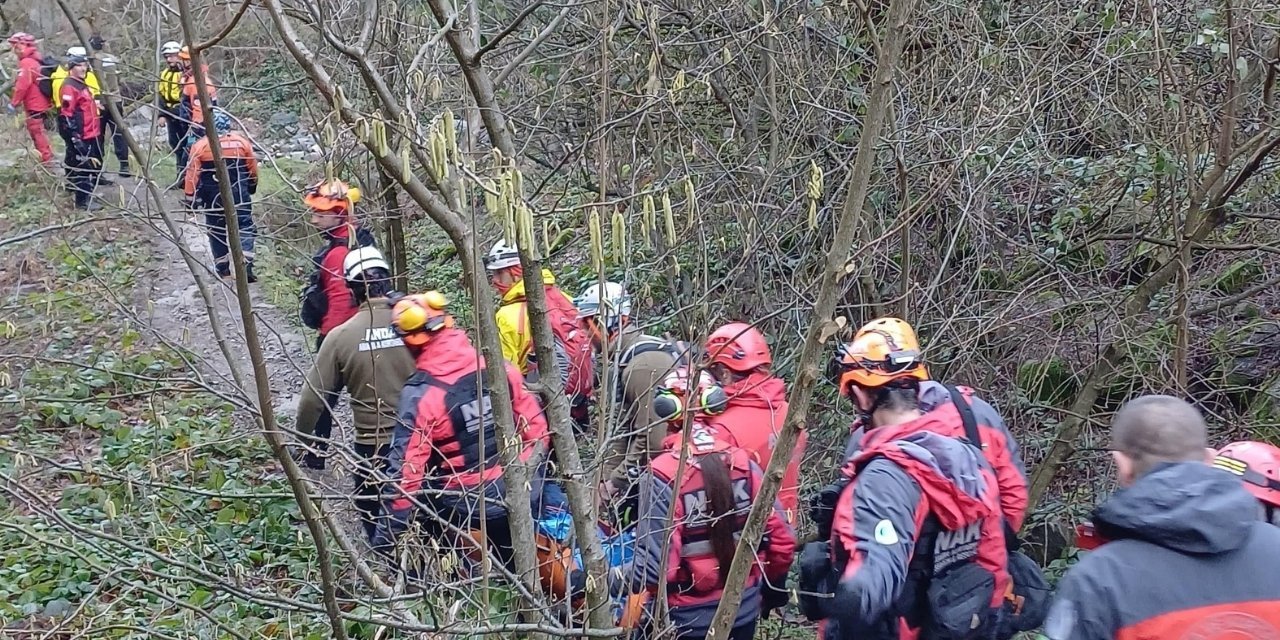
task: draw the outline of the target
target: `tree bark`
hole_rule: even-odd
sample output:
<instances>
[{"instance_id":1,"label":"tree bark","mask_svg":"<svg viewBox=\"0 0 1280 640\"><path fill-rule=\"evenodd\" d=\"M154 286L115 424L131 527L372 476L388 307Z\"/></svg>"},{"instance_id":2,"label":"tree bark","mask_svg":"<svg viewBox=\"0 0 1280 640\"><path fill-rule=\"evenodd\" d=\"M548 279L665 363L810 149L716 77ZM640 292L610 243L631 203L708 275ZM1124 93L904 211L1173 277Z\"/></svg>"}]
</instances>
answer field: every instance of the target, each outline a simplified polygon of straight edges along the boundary
<instances>
[{"instance_id":1,"label":"tree bark","mask_svg":"<svg viewBox=\"0 0 1280 640\"><path fill-rule=\"evenodd\" d=\"M848 274L846 266L851 246L861 222L881 133L892 99L894 76L916 0L891 0L877 60L877 65L858 147L850 173L847 193L832 243L827 252L821 280L810 322L796 367L796 377L788 399L790 409L770 459L760 491L755 500L737 547L735 557L725 582L726 586L711 624L708 640L724 640L731 631L738 611L748 571L757 562L755 552L762 536L765 522L773 510L778 488L800 432L806 422L812 393L819 374L818 363L826 340L836 326L832 318L839 292L840 281Z\"/></svg>"}]
</instances>

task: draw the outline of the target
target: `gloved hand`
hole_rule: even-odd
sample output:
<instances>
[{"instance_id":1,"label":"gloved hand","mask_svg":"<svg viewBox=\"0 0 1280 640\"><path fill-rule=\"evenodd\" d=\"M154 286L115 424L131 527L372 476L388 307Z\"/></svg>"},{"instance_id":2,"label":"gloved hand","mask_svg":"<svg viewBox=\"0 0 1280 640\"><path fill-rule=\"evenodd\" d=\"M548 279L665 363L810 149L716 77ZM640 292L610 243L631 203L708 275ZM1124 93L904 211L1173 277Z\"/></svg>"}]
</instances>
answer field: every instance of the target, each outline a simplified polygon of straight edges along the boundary
<instances>
[{"instance_id":1,"label":"gloved hand","mask_svg":"<svg viewBox=\"0 0 1280 640\"><path fill-rule=\"evenodd\" d=\"M75 155L75 160L79 163L85 163L89 158L89 145L82 139L74 136L71 141Z\"/></svg>"},{"instance_id":2,"label":"gloved hand","mask_svg":"<svg viewBox=\"0 0 1280 640\"><path fill-rule=\"evenodd\" d=\"M18 112L17 111L16 107L12 104L7 104L7 113L10 115L14 115Z\"/></svg>"},{"instance_id":3,"label":"gloved hand","mask_svg":"<svg viewBox=\"0 0 1280 640\"><path fill-rule=\"evenodd\" d=\"M770 581L766 580L762 582L762 600L761 604L762 610L762 618L768 620L771 612L776 609L780 610L790 603L790 592L786 584L785 576L780 580Z\"/></svg>"}]
</instances>

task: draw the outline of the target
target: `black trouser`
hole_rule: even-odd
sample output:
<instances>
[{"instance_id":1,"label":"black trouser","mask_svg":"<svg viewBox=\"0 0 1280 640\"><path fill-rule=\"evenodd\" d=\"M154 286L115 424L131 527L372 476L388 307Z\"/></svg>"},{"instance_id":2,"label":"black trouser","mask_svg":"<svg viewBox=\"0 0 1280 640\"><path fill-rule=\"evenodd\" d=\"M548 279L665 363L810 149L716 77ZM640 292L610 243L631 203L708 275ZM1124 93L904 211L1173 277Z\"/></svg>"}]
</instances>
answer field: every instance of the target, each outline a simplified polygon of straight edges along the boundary
<instances>
[{"instance_id":1,"label":"black trouser","mask_svg":"<svg viewBox=\"0 0 1280 640\"><path fill-rule=\"evenodd\" d=\"M332 432L333 421L331 412L329 406L336 401L336 397L327 397L323 399L325 405L317 419L313 434L319 440L312 445L321 452L328 452L330 442L329 442ZM325 338L325 335L318 335L316 341L316 351L318 352Z\"/></svg>"},{"instance_id":2,"label":"black trouser","mask_svg":"<svg viewBox=\"0 0 1280 640\"><path fill-rule=\"evenodd\" d=\"M115 157L119 163L121 170L127 170L129 161L129 150L124 135L125 126L114 119L109 110L105 106L100 109L102 120L102 130L99 145L105 151L107 137L111 138ZM116 109L123 117L123 103L116 102Z\"/></svg>"},{"instance_id":3,"label":"black trouser","mask_svg":"<svg viewBox=\"0 0 1280 640\"><path fill-rule=\"evenodd\" d=\"M83 147L84 155L77 149L78 145L68 142L64 156L64 164L69 185L69 190L73 191L76 207L82 207L87 206L96 187L101 173L102 150L99 143L101 139L84 140L79 146Z\"/></svg>"},{"instance_id":4,"label":"black trouser","mask_svg":"<svg viewBox=\"0 0 1280 640\"><path fill-rule=\"evenodd\" d=\"M169 146L175 154L177 175L180 179L186 166L188 151L185 142L188 130L188 123L180 119L176 114L177 105L173 109L166 111L166 125Z\"/></svg>"},{"instance_id":5,"label":"black trouser","mask_svg":"<svg viewBox=\"0 0 1280 640\"><path fill-rule=\"evenodd\" d=\"M375 449L374 445L356 443L353 448L360 458L353 472L355 492L354 504L361 520L361 524L368 540L372 543L377 524L377 519L381 511L381 487L376 478L384 470L390 447L389 443Z\"/></svg>"}]
</instances>

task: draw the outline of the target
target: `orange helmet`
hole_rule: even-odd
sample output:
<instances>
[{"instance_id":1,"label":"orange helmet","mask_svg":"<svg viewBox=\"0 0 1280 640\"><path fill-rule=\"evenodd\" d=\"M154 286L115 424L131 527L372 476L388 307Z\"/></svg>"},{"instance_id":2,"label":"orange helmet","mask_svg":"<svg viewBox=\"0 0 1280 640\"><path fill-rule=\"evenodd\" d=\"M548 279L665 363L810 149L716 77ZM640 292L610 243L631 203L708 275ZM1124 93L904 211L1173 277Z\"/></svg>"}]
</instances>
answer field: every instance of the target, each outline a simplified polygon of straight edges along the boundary
<instances>
[{"instance_id":1,"label":"orange helmet","mask_svg":"<svg viewBox=\"0 0 1280 640\"><path fill-rule=\"evenodd\" d=\"M322 181L308 187L303 196L303 201L305 205L314 210L321 211L349 210L352 206L360 201L361 193L358 188L348 186L345 182L336 179L331 181Z\"/></svg>"},{"instance_id":2,"label":"orange helmet","mask_svg":"<svg viewBox=\"0 0 1280 640\"><path fill-rule=\"evenodd\" d=\"M451 328L455 325L453 317L445 312L447 301L443 295L437 291L430 291L424 294L405 296L396 300L393 306L392 317L392 328L402 339L406 345L420 348L429 342L431 334L445 328Z\"/></svg>"},{"instance_id":3,"label":"orange helmet","mask_svg":"<svg viewBox=\"0 0 1280 640\"><path fill-rule=\"evenodd\" d=\"M746 323L735 322L724 325L710 334L705 343L705 348L708 363L721 364L736 372L747 372L762 366L770 365L772 361L770 352L766 339L760 331Z\"/></svg>"},{"instance_id":4,"label":"orange helmet","mask_svg":"<svg viewBox=\"0 0 1280 640\"><path fill-rule=\"evenodd\" d=\"M844 344L838 348L835 363L839 371L838 385L841 395L850 395L850 386L855 385L867 388L881 387L900 380L927 381L929 377L915 332L910 325L901 319L888 317L874 320L861 328L850 343Z\"/></svg>"},{"instance_id":5,"label":"orange helmet","mask_svg":"<svg viewBox=\"0 0 1280 640\"><path fill-rule=\"evenodd\" d=\"M697 379L693 380L688 369L682 367L668 375L656 389L653 406L656 416L672 424L682 422L686 409L691 409L701 414L713 416L721 414L727 409L728 399L723 389L707 371L700 371Z\"/></svg>"},{"instance_id":6,"label":"orange helmet","mask_svg":"<svg viewBox=\"0 0 1280 640\"><path fill-rule=\"evenodd\" d=\"M1213 462L1213 466L1241 477L1245 488L1261 502L1274 507L1280 507L1280 449L1270 444L1253 441L1242 441L1227 445L1218 452Z\"/></svg>"},{"instance_id":7,"label":"orange helmet","mask_svg":"<svg viewBox=\"0 0 1280 640\"><path fill-rule=\"evenodd\" d=\"M191 55L189 47L184 45L181 48L178 53L179 59L185 61L191 61Z\"/></svg>"}]
</instances>

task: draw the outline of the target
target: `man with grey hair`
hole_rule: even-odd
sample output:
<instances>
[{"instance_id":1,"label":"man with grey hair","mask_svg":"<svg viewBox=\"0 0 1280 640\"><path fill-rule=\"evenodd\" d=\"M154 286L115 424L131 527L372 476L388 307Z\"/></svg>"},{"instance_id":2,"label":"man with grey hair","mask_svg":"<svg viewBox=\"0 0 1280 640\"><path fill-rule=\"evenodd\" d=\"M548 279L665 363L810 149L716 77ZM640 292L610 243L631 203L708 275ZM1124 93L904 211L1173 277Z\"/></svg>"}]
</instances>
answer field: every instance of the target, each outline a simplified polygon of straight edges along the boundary
<instances>
[{"instance_id":1,"label":"man with grey hair","mask_svg":"<svg viewBox=\"0 0 1280 640\"><path fill-rule=\"evenodd\" d=\"M1043 631L1052 640L1110 640L1116 638L1245 638L1280 640L1280 529L1258 521L1255 500L1233 476L1206 464L1213 451L1206 449L1206 426L1199 411L1179 398L1152 394L1130 401L1113 417L1112 450L1121 489L1096 510L1092 519L1100 537L1108 541L1065 574Z\"/></svg>"}]
</instances>

